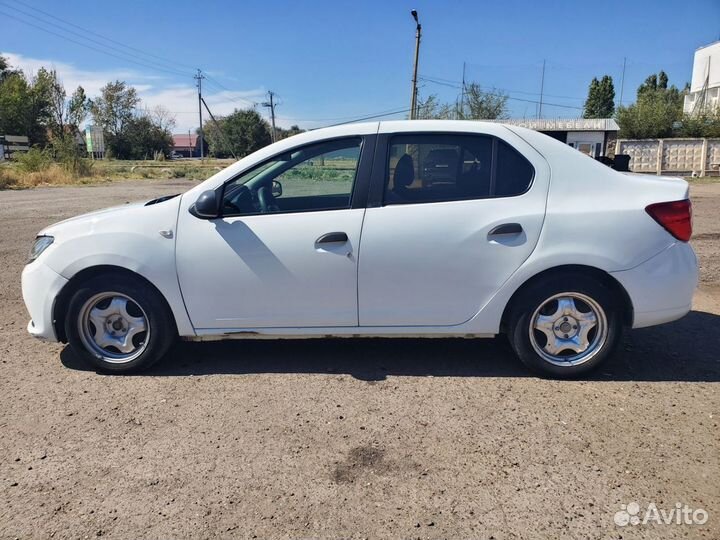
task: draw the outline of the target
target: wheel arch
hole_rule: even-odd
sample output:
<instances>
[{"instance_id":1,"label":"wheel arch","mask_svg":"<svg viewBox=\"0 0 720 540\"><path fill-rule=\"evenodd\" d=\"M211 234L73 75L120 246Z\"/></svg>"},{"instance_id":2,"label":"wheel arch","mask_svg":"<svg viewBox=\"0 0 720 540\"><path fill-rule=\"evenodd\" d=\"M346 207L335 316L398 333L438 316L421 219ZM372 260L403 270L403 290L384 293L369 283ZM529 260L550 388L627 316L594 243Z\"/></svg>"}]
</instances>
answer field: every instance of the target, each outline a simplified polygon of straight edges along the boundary
<instances>
[{"instance_id":1,"label":"wheel arch","mask_svg":"<svg viewBox=\"0 0 720 540\"><path fill-rule=\"evenodd\" d=\"M605 271L592 266L573 264L558 266L543 270L527 279L512 295L506 304L502 315L500 328L502 333L507 330L507 323L514 305L528 289L538 282L549 277L561 274L576 274L593 277L610 289L622 309L623 325L628 327L632 326L634 317L634 310L631 298L625 288L612 275Z\"/></svg>"},{"instance_id":2,"label":"wheel arch","mask_svg":"<svg viewBox=\"0 0 720 540\"><path fill-rule=\"evenodd\" d=\"M98 265L85 268L76 273L65 285L60 292L54 304L52 318L55 332L59 342L67 343L67 337L65 331L65 318L67 315L67 310L72 296L83 282L98 275L109 274L122 275L142 282L156 291L164 303L167 310L172 316L172 322L177 332L177 323L175 314L167 300L163 294L150 280L138 273L123 267L112 265Z\"/></svg>"}]
</instances>

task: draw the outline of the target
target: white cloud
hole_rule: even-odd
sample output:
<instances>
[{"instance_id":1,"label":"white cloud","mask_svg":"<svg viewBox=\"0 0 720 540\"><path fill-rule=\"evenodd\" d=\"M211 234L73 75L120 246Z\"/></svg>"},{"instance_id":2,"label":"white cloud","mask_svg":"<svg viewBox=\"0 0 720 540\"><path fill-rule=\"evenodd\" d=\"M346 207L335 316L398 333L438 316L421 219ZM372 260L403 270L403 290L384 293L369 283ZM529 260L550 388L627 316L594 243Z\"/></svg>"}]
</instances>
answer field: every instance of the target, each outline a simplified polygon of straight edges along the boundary
<instances>
[{"instance_id":1,"label":"white cloud","mask_svg":"<svg viewBox=\"0 0 720 540\"><path fill-rule=\"evenodd\" d=\"M82 86L90 98L98 95L101 88L111 81L122 80L135 87L142 101L141 107L151 109L157 106L162 106L176 117L176 132L183 133L198 126L198 106L197 91L194 83L180 84L173 82L162 76L150 75L135 70L125 69L95 70L82 70L71 64L48 59L37 59L14 53L2 52L12 66L21 69L28 75L34 74L42 67L55 70L69 94L78 86ZM203 96L210 109L216 117L231 113L236 108L246 108L252 106L252 102L260 102L264 100L265 89L260 88L244 91L214 90L205 85L203 89ZM279 126L286 127L295 122L278 117L277 122ZM267 110L259 107L258 111L266 117ZM208 118L207 112L203 110L204 119Z\"/></svg>"}]
</instances>

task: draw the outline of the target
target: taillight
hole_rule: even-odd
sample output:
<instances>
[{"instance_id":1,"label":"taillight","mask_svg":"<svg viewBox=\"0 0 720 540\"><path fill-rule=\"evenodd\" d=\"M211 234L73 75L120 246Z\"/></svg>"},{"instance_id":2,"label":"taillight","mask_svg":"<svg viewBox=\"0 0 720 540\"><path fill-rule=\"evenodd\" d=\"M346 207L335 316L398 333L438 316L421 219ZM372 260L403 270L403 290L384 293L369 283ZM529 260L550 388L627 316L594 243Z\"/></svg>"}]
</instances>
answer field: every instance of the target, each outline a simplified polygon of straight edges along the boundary
<instances>
[{"instance_id":1,"label":"taillight","mask_svg":"<svg viewBox=\"0 0 720 540\"><path fill-rule=\"evenodd\" d=\"M692 206L690 200L686 200L657 203L647 206L645 210L650 216L678 240L685 242L690 240L692 233Z\"/></svg>"}]
</instances>

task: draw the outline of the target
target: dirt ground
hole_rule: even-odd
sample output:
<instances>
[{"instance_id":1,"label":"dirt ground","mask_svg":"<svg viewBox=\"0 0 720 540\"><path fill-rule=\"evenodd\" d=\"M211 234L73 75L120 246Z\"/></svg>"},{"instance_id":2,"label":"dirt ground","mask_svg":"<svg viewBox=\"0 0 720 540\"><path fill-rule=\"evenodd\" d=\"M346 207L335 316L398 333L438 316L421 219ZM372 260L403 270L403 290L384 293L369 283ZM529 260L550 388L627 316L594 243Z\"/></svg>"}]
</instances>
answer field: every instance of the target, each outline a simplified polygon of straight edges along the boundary
<instances>
[{"instance_id":1,"label":"dirt ground","mask_svg":"<svg viewBox=\"0 0 720 540\"><path fill-rule=\"evenodd\" d=\"M701 263L702 280L692 313L676 323L628 333L622 352L587 381L558 382L533 377L518 363L503 340L323 340L179 344L161 365L139 376L103 376L81 364L62 346L39 343L26 334L27 315L21 299L20 274L35 232L53 222L88 210L187 189L187 180L116 183L110 185L0 192L0 369L0 536L4 538L290 538L703 538L720 539L720 400L718 396L720 373L720 184L694 186L695 246ZM614 525L614 514L633 501L670 512L678 502L709 513L705 525Z\"/></svg>"}]
</instances>

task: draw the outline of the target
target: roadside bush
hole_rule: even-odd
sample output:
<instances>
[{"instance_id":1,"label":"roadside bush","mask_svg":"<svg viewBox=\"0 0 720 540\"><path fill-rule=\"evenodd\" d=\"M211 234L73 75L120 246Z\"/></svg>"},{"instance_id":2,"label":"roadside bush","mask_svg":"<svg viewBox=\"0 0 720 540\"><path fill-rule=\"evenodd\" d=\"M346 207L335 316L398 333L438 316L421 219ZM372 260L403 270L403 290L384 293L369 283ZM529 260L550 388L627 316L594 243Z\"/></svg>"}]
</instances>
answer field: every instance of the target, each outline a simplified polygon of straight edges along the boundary
<instances>
[{"instance_id":1,"label":"roadside bush","mask_svg":"<svg viewBox=\"0 0 720 540\"><path fill-rule=\"evenodd\" d=\"M18 165L19 170L28 173L38 172L46 170L52 165L53 161L52 157L49 151L39 149L34 147L25 153L18 153L13 156Z\"/></svg>"},{"instance_id":2,"label":"roadside bush","mask_svg":"<svg viewBox=\"0 0 720 540\"><path fill-rule=\"evenodd\" d=\"M13 173L8 166L0 166L0 189L7 189L13 187L17 185L17 177Z\"/></svg>"},{"instance_id":3,"label":"roadside bush","mask_svg":"<svg viewBox=\"0 0 720 540\"><path fill-rule=\"evenodd\" d=\"M84 157L86 153L84 149L78 145L74 136L67 134L53 139L53 148L56 159L67 172L79 177L86 177L92 175L92 161Z\"/></svg>"}]
</instances>

